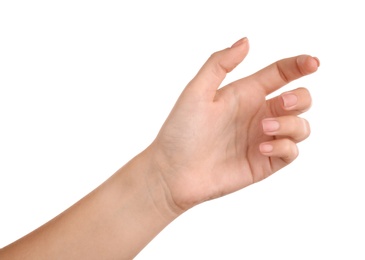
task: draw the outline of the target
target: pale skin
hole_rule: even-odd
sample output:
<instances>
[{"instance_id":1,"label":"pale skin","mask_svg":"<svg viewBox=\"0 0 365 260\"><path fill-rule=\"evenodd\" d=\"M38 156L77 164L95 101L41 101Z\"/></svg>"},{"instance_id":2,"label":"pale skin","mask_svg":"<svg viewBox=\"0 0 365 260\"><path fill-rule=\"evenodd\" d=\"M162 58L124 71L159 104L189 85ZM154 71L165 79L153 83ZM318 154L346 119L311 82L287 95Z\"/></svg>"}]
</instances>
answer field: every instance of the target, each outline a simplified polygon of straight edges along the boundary
<instances>
[{"instance_id":1,"label":"pale skin","mask_svg":"<svg viewBox=\"0 0 365 260\"><path fill-rule=\"evenodd\" d=\"M315 72L320 64L318 59L308 55L301 55L280 60L247 77L240 79L225 86L220 86L226 74L242 62L249 50L248 38L243 38L230 47L213 54L183 91L154 141L143 151L132 159L92 192L44 225L0 250L0 259L132 259L160 232L181 214L203 202L229 194L266 178L292 162L298 155L297 143L306 139L310 133L309 123L298 115L310 109L311 97L307 88L298 88L267 99L267 96L292 81Z\"/></svg>"}]
</instances>

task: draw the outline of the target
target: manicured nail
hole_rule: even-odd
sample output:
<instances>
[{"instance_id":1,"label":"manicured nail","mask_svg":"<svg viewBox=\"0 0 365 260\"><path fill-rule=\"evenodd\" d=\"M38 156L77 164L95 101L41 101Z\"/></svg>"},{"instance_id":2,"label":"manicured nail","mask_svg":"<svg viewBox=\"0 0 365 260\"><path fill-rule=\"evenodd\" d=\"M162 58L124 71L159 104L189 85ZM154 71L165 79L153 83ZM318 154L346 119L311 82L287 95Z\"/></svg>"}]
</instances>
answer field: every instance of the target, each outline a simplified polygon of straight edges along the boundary
<instances>
[{"instance_id":1,"label":"manicured nail","mask_svg":"<svg viewBox=\"0 0 365 260\"><path fill-rule=\"evenodd\" d=\"M285 93L281 95L283 102L283 104L285 108L289 108L295 106L297 104L298 98L295 94L289 93Z\"/></svg>"},{"instance_id":2,"label":"manicured nail","mask_svg":"<svg viewBox=\"0 0 365 260\"><path fill-rule=\"evenodd\" d=\"M259 148L262 153L269 153L273 151L273 146L271 144L267 143L262 143Z\"/></svg>"},{"instance_id":3,"label":"manicured nail","mask_svg":"<svg viewBox=\"0 0 365 260\"><path fill-rule=\"evenodd\" d=\"M267 118L262 121L263 131L266 132L273 132L278 130L280 126L279 122L277 121L273 118Z\"/></svg>"},{"instance_id":4,"label":"manicured nail","mask_svg":"<svg viewBox=\"0 0 365 260\"><path fill-rule=\"evenodd\" d=\"M232 48L242 45L242 44L247 42L248 41L247 37L245 37L241 39L234 43L231 47Z\"/></svg>"}]
</instances>

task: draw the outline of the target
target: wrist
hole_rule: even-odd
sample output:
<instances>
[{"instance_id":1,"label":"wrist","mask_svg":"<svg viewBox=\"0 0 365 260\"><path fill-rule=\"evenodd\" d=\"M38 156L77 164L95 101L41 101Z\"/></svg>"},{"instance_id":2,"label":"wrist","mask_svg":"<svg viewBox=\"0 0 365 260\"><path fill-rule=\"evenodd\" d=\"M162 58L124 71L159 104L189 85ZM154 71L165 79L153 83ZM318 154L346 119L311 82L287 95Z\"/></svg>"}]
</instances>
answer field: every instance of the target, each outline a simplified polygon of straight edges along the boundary
<instances>
[{"instance_id":1,"label":"wrist","mask_svg":"<svg viewBox=\"0 0 365 260\"><path fill-rule=\"evenodd\" d=\"M155 151L149 147L133 158L131 162L137 170L141 182L147 195L146 195L148 199L153 206L161 217L162 218L169 223L182 214L185 210L179 207L174 200L171 191L166 182L165 177L167 172L163 172L160 166L160 162L156 158L156 151Z\"/></svg>"}]
</instances>

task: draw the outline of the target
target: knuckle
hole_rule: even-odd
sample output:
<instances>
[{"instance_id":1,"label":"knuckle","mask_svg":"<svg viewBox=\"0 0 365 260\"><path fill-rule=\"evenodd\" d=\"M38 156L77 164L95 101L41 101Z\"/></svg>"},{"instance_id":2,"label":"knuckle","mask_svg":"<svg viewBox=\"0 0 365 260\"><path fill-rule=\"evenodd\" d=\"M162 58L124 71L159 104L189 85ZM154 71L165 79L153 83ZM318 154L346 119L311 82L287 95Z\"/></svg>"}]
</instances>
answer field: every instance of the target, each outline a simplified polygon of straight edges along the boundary
<instances>
[{"instance_id":1,"label":"knuckle","mask_svg":"<svg viewBox=\"0 0 365 260\"><path fill-rule=\"evenodd\" d=\"M292 140L288 139L283 139L282 142L282 159L288 163L292 162L294 160L298 157L299 153L297 146Z\"/></svg>"},{"instance_id":2,"label":"knuckle","mask_svg":"<svg viewBox=\"0 0 365 260\"><path fill-rule=\"evenodd\" d=\"M296 159L298 157L299 153L298 148L296 144L292 142L290 142L290 151L289 149L290 158L292 158L292 160Z\"/></svg>"},{"instance_id":3,"label":"knuckle","mask_svg":"<svg viewBox=\"0 0 365 260\"><path fill-rule=\"evenodd\" d=\"M213 52L210 56L210 60L212 60L216 62L218 62L216 61L220 59L219 58L221 55L221 51L215 51L217 52Z\"/></svg>"}]
</instances>

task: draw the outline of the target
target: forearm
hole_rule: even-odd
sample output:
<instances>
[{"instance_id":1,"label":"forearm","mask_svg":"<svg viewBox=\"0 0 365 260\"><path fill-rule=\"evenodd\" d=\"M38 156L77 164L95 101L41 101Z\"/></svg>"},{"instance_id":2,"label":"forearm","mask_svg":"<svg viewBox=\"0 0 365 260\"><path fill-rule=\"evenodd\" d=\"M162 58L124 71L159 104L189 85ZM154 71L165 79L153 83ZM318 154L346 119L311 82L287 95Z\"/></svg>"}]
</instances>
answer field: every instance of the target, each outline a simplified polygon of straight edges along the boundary
<instances>
[{"instance_id":1,"label":"forearm","mask_svg":"<svg viewBox=\"0 0 365 260\"><path fill-rule=\"evenodd\" d=\"M0 258L11 259L132 259L167 225L178 216L169 207L164 190L153 171L147 155L142 153L133 159L119 170L104 183L64 212L41 227L24 237L4 248L0 252Z\"/></svg>"}]
</instances>

